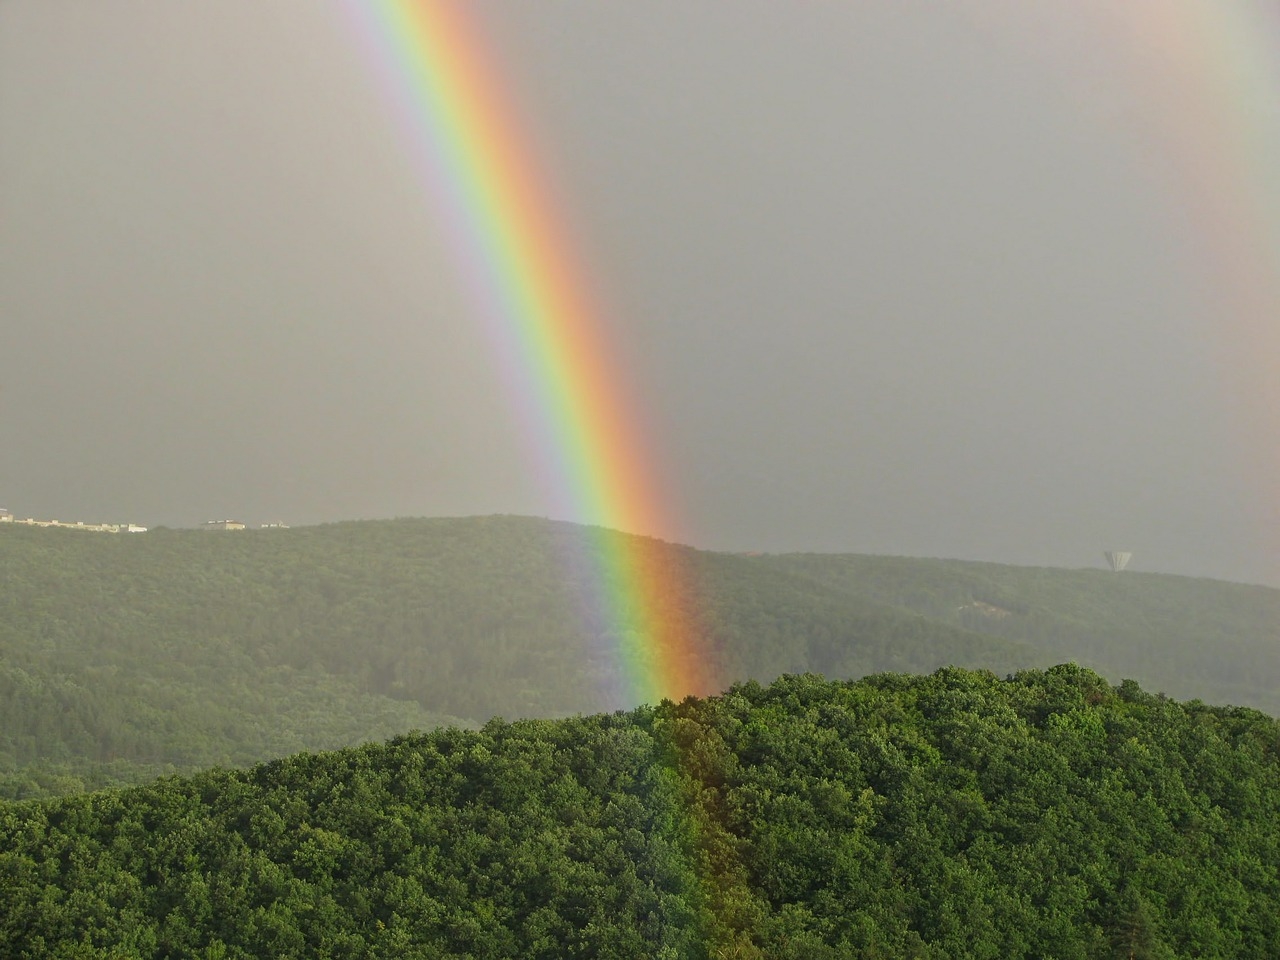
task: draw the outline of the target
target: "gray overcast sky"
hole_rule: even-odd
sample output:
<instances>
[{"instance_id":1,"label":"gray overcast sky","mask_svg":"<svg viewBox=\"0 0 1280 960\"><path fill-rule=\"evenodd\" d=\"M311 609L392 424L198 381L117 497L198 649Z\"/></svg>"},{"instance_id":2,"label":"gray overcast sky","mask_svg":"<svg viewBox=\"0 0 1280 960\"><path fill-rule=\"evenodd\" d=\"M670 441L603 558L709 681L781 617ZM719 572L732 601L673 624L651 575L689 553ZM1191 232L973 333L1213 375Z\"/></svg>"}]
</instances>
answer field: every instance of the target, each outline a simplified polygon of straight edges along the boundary
<instances>
[{"instance_id":1,"label":"gray overcast sky","mask_svg":"<svg viewBox=\"0 0 1280 960\"><path fill-rule=\"evenodd\" d=\"M1280 583L1277 480L1257 442L1277 439L1233 368L1241 353L1222 333L1229 298L1205 260L1207 240L1153 100L1123 43L1097 44L1065 0L1039 5L1040 22L1017 22L1016 5L885 0L827 3L577 1L475 4L582 243L611 336L645 399L693 545L719 549L887 552L1074 566L1099 565L1104 548L1133 549L1136 568ZM379 516L547 512L490 350L456 274L456 260L367 57L337 6L306 0L192 2L0 0L0 502L19 515L193 525L213 516L296 523Z\"/></svg>"}]
</instances>

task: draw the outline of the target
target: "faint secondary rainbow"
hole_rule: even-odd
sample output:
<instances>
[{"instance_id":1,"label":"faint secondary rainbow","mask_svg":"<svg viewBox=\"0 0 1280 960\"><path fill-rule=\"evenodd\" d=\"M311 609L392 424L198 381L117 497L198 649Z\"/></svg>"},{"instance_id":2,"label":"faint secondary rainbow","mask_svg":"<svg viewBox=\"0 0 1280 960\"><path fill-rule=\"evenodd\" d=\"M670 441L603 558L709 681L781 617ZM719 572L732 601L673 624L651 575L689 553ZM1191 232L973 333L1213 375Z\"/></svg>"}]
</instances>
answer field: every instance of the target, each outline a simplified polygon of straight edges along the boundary
<instances>
[{"instance_id":1,"label":"faint secondary rainbow","mask_svg":"<svg viewBox=\"0 0 1280 960\"><path fill-rule=\"evenodd\" d=\"M590 285L521 123L504 95L500 76L463 3L444 0L351 0L345 5L370 49L399 122L410 141L430 200L443 214L467 284L486 322L548 491L560 514L592 526L593 550L586 560L595 581L592 601L613 644L631 703L713 691L699 644L695 599L687 565L675 560L670 546L644 537L618 536L613 529L641 535L667 532L675 526L660 487L657 462L636 405L629 399L624 372L613 356Z\"/></svg>"},{"instance_id":2,"label":"faint secondary rainbow","mask_svg":"<svg viewBox=\"0 0 1280 960\"><path fill-rule=\"evenodd\" d=\"M1170 198L1195 226L1195 251L1210 287L1206 305L1218 334L1220 377L1234 416L1235 436L1261 515L1258 546L1275 556L1280 547L1280 339L1280 10L1272 0L1130 0L1131 16L1119 27L1132 48L1141 52L1132 80L1150 106L1149 154L1171 159ZM1280 576L1280 567L1272 567L1271 577Z\"/></svg>"},{"instance_id":3,"label":"faint secondary rainbow","mask_svg":"<svg viewBox=\"0 0 1280 960\"><path fill-rule=\"evenodd\" d=\"M1259 548L1280 552L1280 352L1280 7L1272 0L1067 0L1055 5L1029 5L1017 0L970 0L965 8L1035 61L1092 118L1131 144L1138 171L1161 195L1173 223L1183 222L1189 249L1186 269L1205 280L1204 308L1218 341L1220 379L1235 421L1236 442L1260 508Z\"/></svg>"}]
</instances>

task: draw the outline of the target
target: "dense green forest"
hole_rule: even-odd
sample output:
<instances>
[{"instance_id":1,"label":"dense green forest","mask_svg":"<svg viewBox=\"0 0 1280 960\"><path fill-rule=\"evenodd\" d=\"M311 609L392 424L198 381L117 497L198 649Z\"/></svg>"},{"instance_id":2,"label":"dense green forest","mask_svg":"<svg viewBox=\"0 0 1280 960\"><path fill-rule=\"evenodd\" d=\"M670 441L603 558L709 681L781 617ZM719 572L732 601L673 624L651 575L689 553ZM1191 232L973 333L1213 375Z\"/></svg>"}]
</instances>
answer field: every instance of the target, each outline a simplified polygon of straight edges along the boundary
<instances>
[{"instance_id":1,"label":"dense green forest","mask_svg":"<svg viewBox=\"0 0 1280 960\"><path fill-rule=\"evenodd\" d=\"M846 683L806 675L735 686L723 696L560 720L492 721L479 730L444 729L336 752L295 756L243 771L213 771L121 790L0 805L0 955L16 957L663 958L1227 958L1280 956L1280 723L1258 711L1177 702L1069 665L1009 677L949 668L926 677L886 674Z\"/></svg>"},{"instance_id":2,"label":"dense green forest","mask_svg":"<svg viewBox=\"0 0 1280 960\"><path fill-rule=\"evenodd\" d=\"M229 533L159 529L143 535L114 536L3 525L0 540L0 797L29 797L143 780L161 774L251 763L302 750L329 749L445 724L478 726L490 717L549 717L633 707L622 693L612 628L584 615L588 576L618 534L529 518L492 517L445 520L395 520ZM950 664L1008 672L1073 659L1117 681L1125 676L1173 695L1280 710L1279 590L1185 578L862 556L740 556L647 541L680 567L697 603L715 693L734 681L808 672L844 679L882 671L925 672Z\"/></svg>"}]
</instances>

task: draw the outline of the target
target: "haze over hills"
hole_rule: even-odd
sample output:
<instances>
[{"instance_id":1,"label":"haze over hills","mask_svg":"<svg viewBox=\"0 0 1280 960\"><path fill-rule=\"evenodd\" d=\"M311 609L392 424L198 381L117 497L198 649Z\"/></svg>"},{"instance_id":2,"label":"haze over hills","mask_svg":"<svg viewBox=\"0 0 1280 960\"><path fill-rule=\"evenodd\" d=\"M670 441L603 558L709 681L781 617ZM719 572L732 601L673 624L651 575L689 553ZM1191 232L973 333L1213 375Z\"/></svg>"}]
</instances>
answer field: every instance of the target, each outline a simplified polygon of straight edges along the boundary
<instances>
[{"instance_id":1,"label":"haze over hills","mask_svg":"<svg viewBox=\"0 0 1280 960\"><path fill-rule=\"evenodd\" d=\"M847 550L1078 567L1112 544L1139 551L1146 569L1280 584L1280 409L1273 358L1280 355L1279 71L1272 2L1146 2L1158 29L1123 4L930 2L783 3L464 0L497 103L506 103L517 146L473 167L518 166L552 223L606 356L585 360L638 404L637 412L677 523L644 529L721 550ZM574 520L589 516L544 474L564 425L537 403L538 361L501 319L504 268L480 268L500 248L460 212L486 185L437 183L415 123L431 124L346 14L361 3L72 3L0 2L0 263L6 342L34 361L5 369L1 503L37 514L171 524L239 514L311 524L362 516L463 515L508 511ZM494 194L494 225L520 221Z\"/></svg>"},{"instance_id":2,"label":"haze over hills","mask_svg":"<svg viewBox=\"0 0 1280 960\"><path fill-rule=\"evenodd\" d=\"M478 724L493 716L542 718L628 707L616 655L618 638L600 633L582 613L582 587L567 556L593 564L604 532L521 516L352 522L312 527L220 533L164 529L129 537L16 527L0 530L0 562L6 574L0 604L0 759L8 796L62 791L220 764L240 765L304 749L325 749L446 723ZM1159 575L1027 568L949 561L838 555L751 556L708 552L672 544L661 546L691 572L714 670L724 683L808 672L844 679L882 671L921 672L954 664L1005 673L1075 659L1116 682L1129 677L1175 696L1280 710L1280 663L1273 634L1280 619L1280 590Z\"/></svg>"},{"instance_id":3,"label":"haze over hills","mask_svg":"<svg viewBox=\"0 0 1280 960\"><path fill-rule=\"evenodd\" d=\"M1269 587L1206 579L1129 571L1118 574L1106 570L1024 567L964 561L895 557L799 554L758 558L761 566L810 577L825 587L922 615L935 622L1027 643L1054 660L1073 659L1114 679L1129 678L1172 696L1259 707L1272 713L1280 711L1280 591Z\"/></svg>"}]
</instances>

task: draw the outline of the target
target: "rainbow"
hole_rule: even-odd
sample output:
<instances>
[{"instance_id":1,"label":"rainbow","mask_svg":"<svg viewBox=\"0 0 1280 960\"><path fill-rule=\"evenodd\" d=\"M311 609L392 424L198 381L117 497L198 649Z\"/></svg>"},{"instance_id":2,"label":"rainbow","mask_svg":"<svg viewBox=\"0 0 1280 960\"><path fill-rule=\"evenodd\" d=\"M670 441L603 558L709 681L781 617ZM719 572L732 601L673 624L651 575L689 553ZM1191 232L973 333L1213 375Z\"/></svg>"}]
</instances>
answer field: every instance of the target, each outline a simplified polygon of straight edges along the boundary
<instances>
[{"instance_id":1,"label":"rainbow","mask_svg":"<svg viewBox=\"0 0 1280 960\"><path fill-rule=\"evenodd\" d=\"M1280 51L1280 8L1271 0L1097 0L1030 5L1013 0L970 0L963 6L976 22L1035 62L1037 69L1089 120L1129 145L1139 174L1191 242L1187 269L1206 281L1200 299L1217 347L1216 363L1239 447L1264 519L1263 545L1273 551L1280 540L1280 372Z\"/></svg>"},{"instance_id":2,"label":"rainbow","mask_svg":"<svg viewBox=\"0 0 1280 960\"><path fill-rule=\"evenodd\" d=\"M1134 12L1148 18L1157 43L1144 42L1144 30L1131 18L1116 27L1123 43L1140 54L1127 81L1142 97L1152 124L1146 138L1147 154L1171 159L1171 177L1164 183L1171 204L1181 209L1194 228L1196 258L1203 263L1208 281L1206 313L1213 318L1217 339L1219 378L1225 389L1236 439L1261 512L1268 520L1263 543L1273 551L1280 542L1280 513L1275 491L1280 485L1280 212L1280 12L1271 0L1236 0L1221 3L1181 0L1165 5L1153 0L1141 0Z\"/></svg>"},{"instance_id":3,"label":"rainbow","mask_svg":"<svg viewBox=\"0 0 1280 960\"><path fill-rule=\"evenodd\" d=\"M484 316L557 514L591 526L592 599L623 676L624 698L632 704L716 691L701 649L690 572L673 546L647 537L679 528L660 484L654 447L605 334L589 281L517 115L504 97L499 75L463 3L446 0L351 0L346 7L366 42L410 143L431 203L443 212L472 296Z\"/></svg>"}]
</instances>

